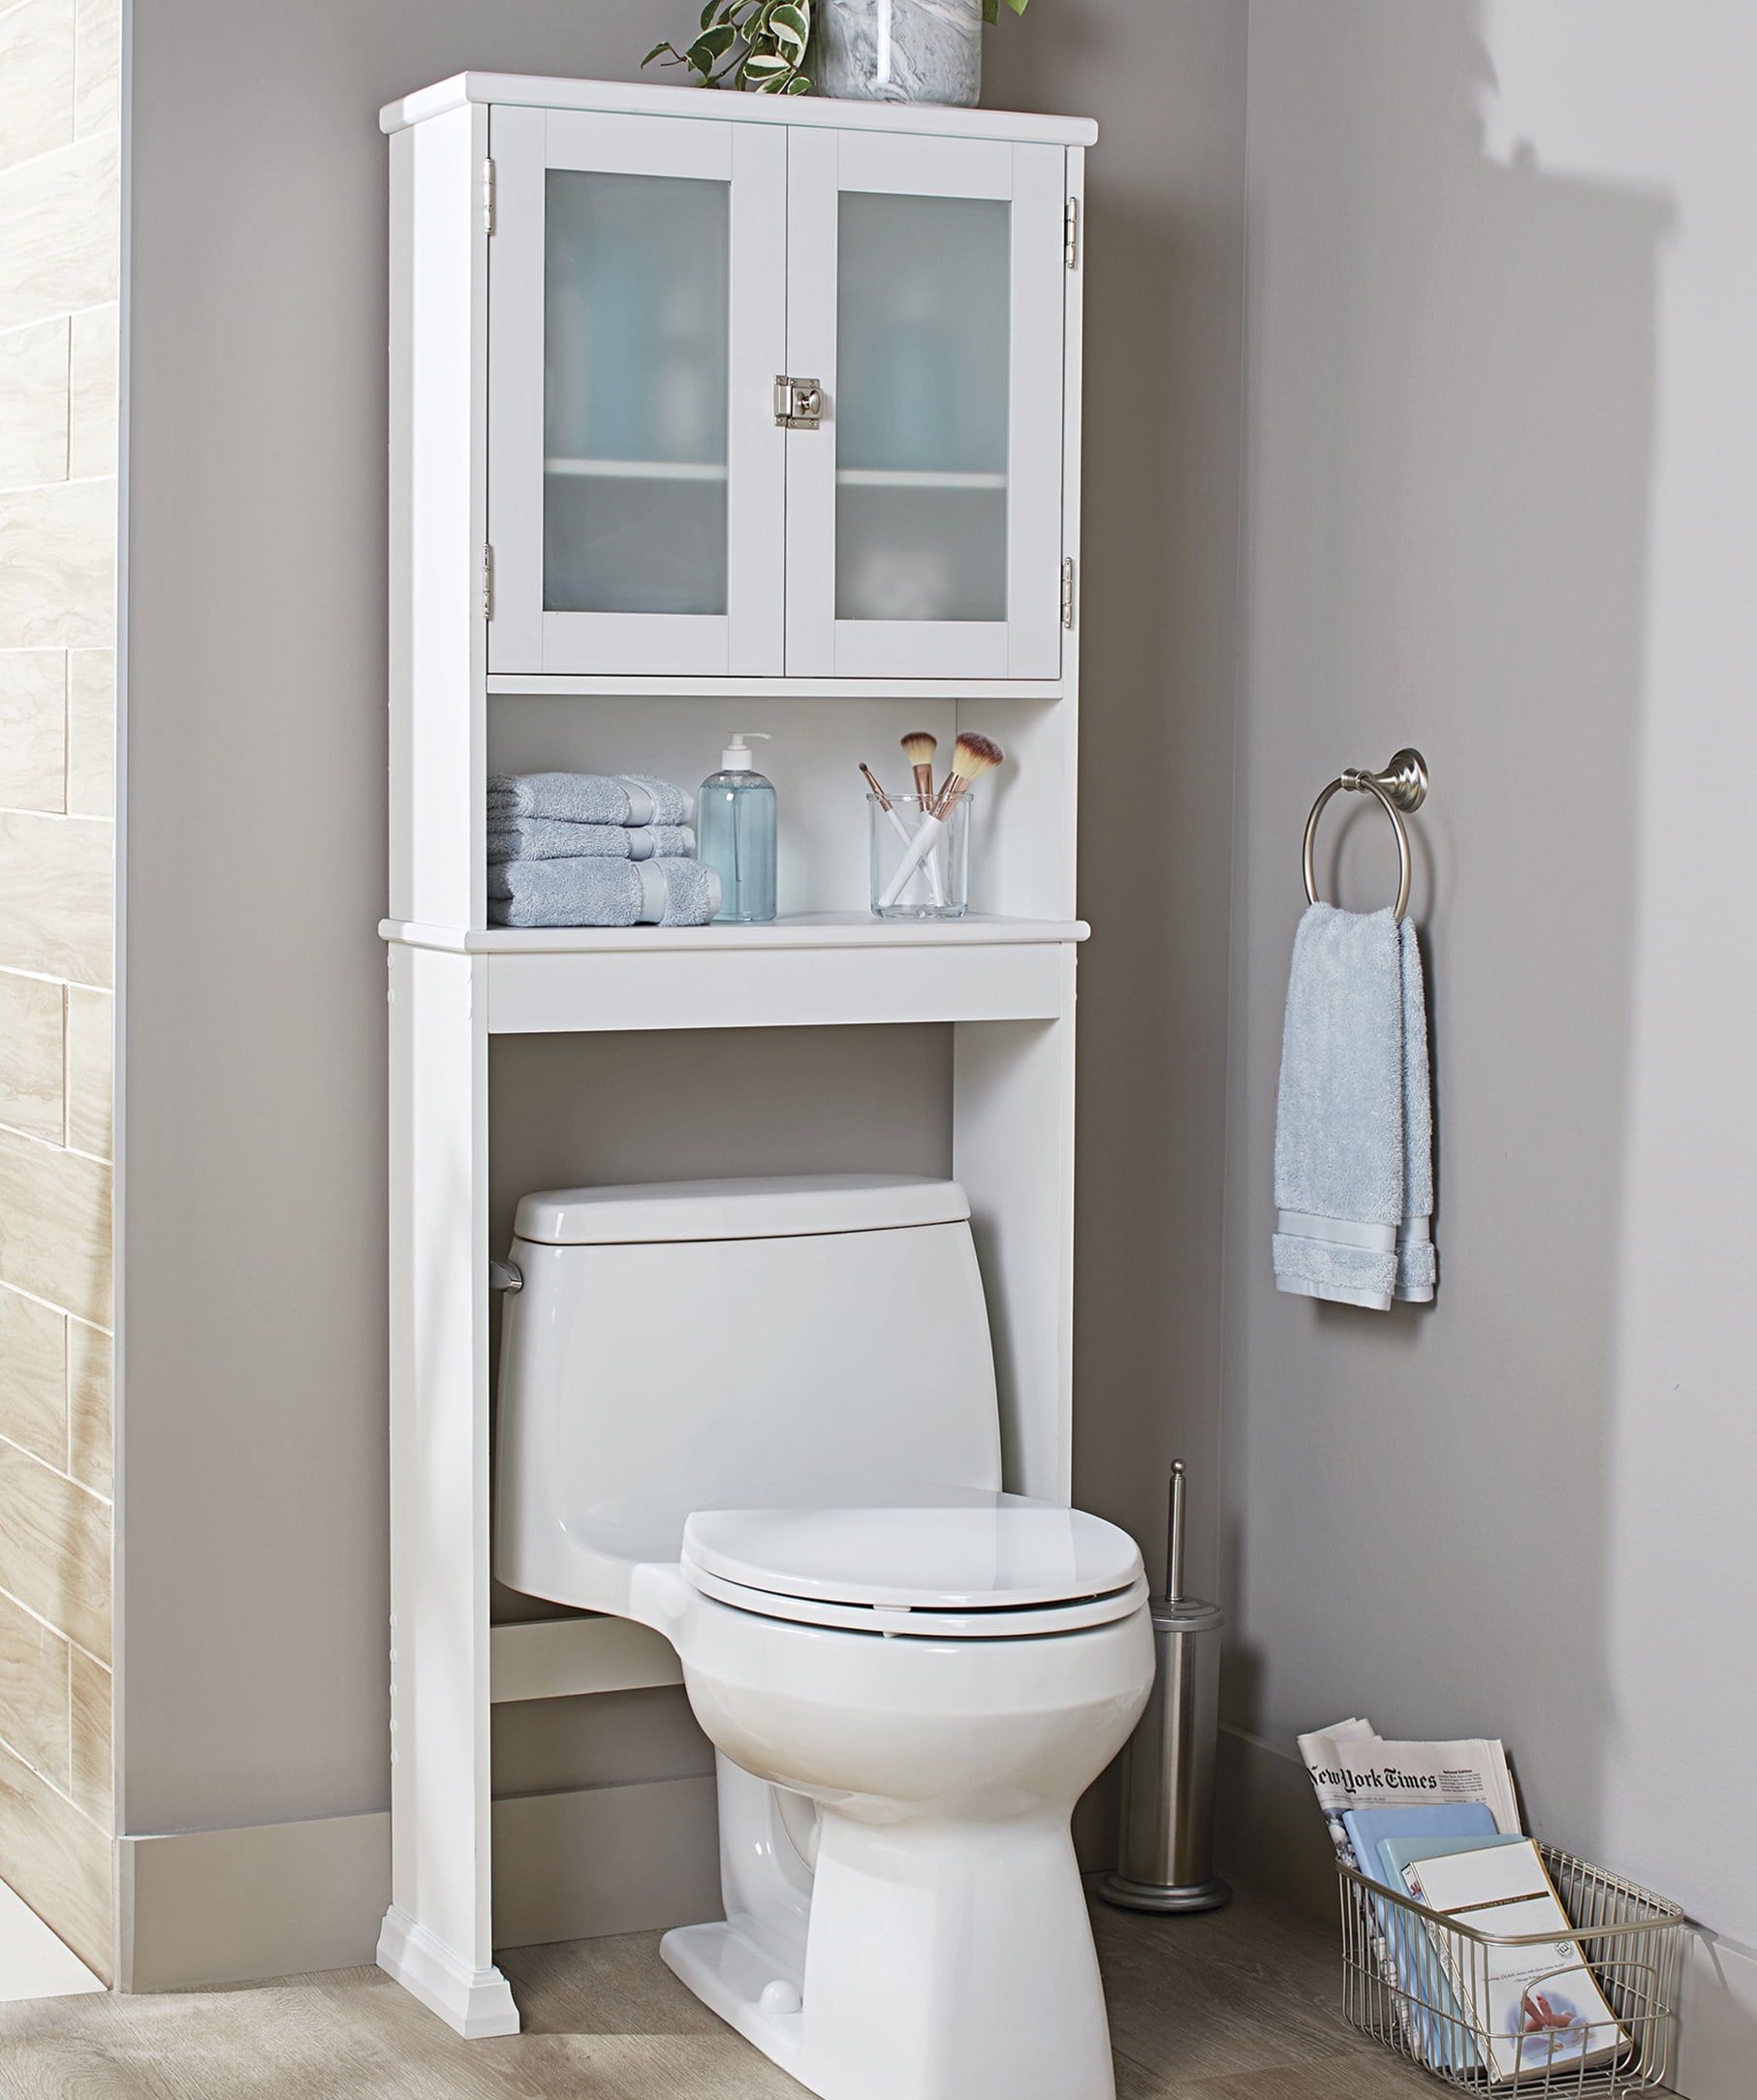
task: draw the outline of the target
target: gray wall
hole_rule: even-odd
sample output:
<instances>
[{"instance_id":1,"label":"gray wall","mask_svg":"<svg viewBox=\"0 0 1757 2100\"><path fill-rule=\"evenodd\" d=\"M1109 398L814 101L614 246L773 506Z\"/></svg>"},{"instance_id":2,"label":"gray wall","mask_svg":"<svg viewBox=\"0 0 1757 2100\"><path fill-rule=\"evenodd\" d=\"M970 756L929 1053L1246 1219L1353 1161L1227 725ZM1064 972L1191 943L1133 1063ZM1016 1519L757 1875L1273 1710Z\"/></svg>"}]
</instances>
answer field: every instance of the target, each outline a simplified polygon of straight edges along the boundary
<instances>
[{"instance_id":1,"label":"gray wall","mask_svg":"<svg viewBox=\"0 0 1757 2100\"><path fill-rule=\"evenodd\" d=\"M1155 1564L1164 1545L1165 1480L1172 1457L1184 1457L1196 1480L1190 1583L1215 1582L1226 1002L1240 489L1245 47L1245 0L1046 0L1020 22L1007 16L985 42L985 100L998 107L1060 109L1096 116L1102 137L1088 158L1082 617L1081 909L1095 928L1080 963L1075 1492L1083 1504L1133 1530Z\"/></svg>"},{"instance_id":2,"label":"gray wall","mask_svg":"<svg viewBox=\"0 0 1757 2100\"><path fill-rule=\"evenodd\" d=\"M1239 718L1226 1340L1227 1586L1238 1616L1226 1703L1235 1722L1272 1740L1358 1711L1391 1734L1502 1733L1514 1748L1535 1829L1677 1896L1722 1931L1757 1939L1757 1822L1745 1752L1757 1716L1749 1624L1757 1587L1757 1451L1747 1199L1757 1177L1749 935L1737 930L1757 875L1757 834L1742 804L1757 771L1749 670L1757 648L1757 307L1750 293L1757 243L1757 19L1741 0L1659 10L1639 0L1253 2L1250 34L1247 671ZM1429 971L1439 1133L1438 1302L1380 1316L1276 1296L1270 1273L1273 1098L1302 825L1319 785L1411 741L1433 770L1416 895ZM1323 862L1346 903L1383 902L1395 868L1381 819L1333 808Z\"/></svg>"},{"instance_id":3,"label":"gray wall","mask_svg":"<svg viewBox=\"0 0 1757 2100\"><path fill-rule=\"evenodd\" d=\"M125 1331L122 1369L123 1831L142 1833L370 1809L387 1801L383 956L373 927L384 907L385 155L374 113L393 94L468 66L625 78L656 36L693 21L692 1L309 0L292 12L204 0L135 0L134 20L129 632L127 661ZM1078 1482L1084 1499L1157 1538L1157 1469L1174 1446L1214 1470L1234 581L1239 475L1243 0L1061 0L990 38L990 102L1090 112L1106 127L1090 170L1084 907L1099 928L1083 966ZM800 1136L807 1156L847 1139L830 1123Z\"/></svg>"}]
</instances>

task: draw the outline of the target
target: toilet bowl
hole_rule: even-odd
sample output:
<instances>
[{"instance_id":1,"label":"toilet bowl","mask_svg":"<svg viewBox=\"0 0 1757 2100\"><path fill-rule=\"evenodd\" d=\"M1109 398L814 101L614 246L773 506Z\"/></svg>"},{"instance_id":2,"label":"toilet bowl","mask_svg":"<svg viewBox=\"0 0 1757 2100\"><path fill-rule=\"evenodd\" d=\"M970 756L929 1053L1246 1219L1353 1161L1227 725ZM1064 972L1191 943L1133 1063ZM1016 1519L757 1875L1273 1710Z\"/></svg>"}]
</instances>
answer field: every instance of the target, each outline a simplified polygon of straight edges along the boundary
<instances>
[{"instance_id":1,"label":"toilet bowl","mask_svg":"<svg viewBox=\"0 0 1757 2100\"><path fill-rule=\"evenodd\" d=\"M704 2002L823 2100L1108 2100L1114 2088L1102 1990L1068 1822L1077 1799L1126 1740L1152 1682L1152 1645L1140 1554L1125 1533L1082 1511L1001 1491L993 1366L964 1197L953 1183L856 1176L549 1195L521 1204L512 1258L523 1277L503 1335L496 1561L501 1580L546 1597L636 1618L673 1642L691 1705L717 1754L723 1918L667 1933L662 1957ZM919 1359L849 1357L848 1337L897 1291L934 1342ZM631 1392L612 1368L658 1332L669 1353Z\"/></svg>"}]
</instances>

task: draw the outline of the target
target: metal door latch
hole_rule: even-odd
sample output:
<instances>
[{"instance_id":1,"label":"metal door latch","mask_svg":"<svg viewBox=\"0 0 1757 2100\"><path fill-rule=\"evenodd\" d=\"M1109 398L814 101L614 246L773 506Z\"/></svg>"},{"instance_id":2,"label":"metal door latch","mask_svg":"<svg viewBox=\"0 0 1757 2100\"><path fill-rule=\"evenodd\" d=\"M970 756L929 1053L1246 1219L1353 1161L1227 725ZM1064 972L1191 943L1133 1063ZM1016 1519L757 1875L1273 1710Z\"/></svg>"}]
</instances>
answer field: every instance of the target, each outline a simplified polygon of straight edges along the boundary
<instances>
[{"instance_id":1,"label":"metal door latch","mask_svg":"<svg viewBox=\"0 0 1757 2100\"><path fill-rule=\"evenodd\" d=\"M785 429L815 429L820 428L824 411L824 396L819 380L777 375L774 384L773 405L776 426Z\"/></svg>"}]
</instances>

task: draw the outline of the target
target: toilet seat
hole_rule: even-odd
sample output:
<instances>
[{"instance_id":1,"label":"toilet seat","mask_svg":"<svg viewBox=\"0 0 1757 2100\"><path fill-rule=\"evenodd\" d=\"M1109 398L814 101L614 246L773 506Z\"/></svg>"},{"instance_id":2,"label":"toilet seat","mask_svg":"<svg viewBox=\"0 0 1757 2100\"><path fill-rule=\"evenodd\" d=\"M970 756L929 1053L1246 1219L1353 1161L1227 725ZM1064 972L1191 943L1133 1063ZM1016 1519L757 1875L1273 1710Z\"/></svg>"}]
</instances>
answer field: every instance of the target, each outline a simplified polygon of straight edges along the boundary
<instances>
[{"instance_id":1,"label":"toilet seat","mask_svg":"<svg viewBox=\"0 0 1757 2100\"><path fill-rule=\"evenodd\" d=\"M868 1605L793 1597L734 1583L686 1566L684 1571L693 1588L703 1595L744 1612L792 1623L900 1638L943 1640L1000 1640L1074 1632L1128 1617L1150 1594L1145 1575L1121 1590L1067 1604L967 1612L926 1606Z\"/></svg>"},{"instance_id":2,"label":"toilet seat","mask_svg":"<svg viewBox=\"0 0 1757 2100\"><path fill-rule=\"evenodd\" d=\"M921 1496L869 1505L700 1511L688 1518L682 1537L681 1569L694 1590L717 1601L769 1618L871 1634L952 1640L1025 1638L1109 1624L1137 1611L1147 1593L1139 1551L1127 1533L1087 1513L999 1491L931 1489Z\"/></svg>"}]
</instances>

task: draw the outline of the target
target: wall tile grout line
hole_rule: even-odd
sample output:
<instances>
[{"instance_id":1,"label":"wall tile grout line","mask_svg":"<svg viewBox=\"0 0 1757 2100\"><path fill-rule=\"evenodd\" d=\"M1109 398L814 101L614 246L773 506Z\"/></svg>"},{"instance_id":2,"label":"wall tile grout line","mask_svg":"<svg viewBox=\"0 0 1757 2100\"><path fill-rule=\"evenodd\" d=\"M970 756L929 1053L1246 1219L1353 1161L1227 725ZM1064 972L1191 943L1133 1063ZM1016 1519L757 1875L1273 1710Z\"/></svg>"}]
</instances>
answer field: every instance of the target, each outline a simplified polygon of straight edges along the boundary
<instances>
[{"instance_id":1,"label":"wall tile grout line","mask_svg":"<svg viewBox=\"0 0 1757 2100\"><path fill-rule=\"evenodd\" d=\"M49 1620L12 1591L0 1586L0 1597L80 1654L88 1663L108 1674L113 1673L113 1663L96 1654L84 1644Z\"/></svg>"},{"instance_id":2,"label":"wall tile grout line","mask_svg":"<svg viewBox=\"0 0 1757 2100\"><path fill-rule=\"evenodd\" d=\"M0 329L0 344L10 336L43 327L53 321L64 320L70 323L87 315L110 311L118 305L118 300L113 298L88 302L78 307L61 309L27 322L16 323ZM11 171L7 169L0 169L0 180Z\"/></svg>"},{"instance_id":3,"label":"wall tile grout line","mask_svg":"<svg viewBox=\"0 0 1757 2100\"><path fill-rule=\"evenodd\" d=\"M109 125L81 136L76 135L61 142L0 168L0 186L16 173L38 167L58 155L69 155L119 140L119 126ZM57 309L58 313L89 310L88 309ZM90 303L108 304L112 302L106 300Z\"/></svg>"},{"instance_id":4,"label":"wall tile grout line","mask_svg":"<svg viewBox=\"0 0 1757 2100\"><path fill-rule=\"evenodd\" d=\"M73 1474L43 1459L41 1456L0 1431L0 1445L18 1454L46 1471L75 1488L106 1511L113 1509L112 1498L102 1494ZM63 1633L66 1638L65 1629L55 1627L55 1631ZM0 1594L12 1594L0 1587Z\"/></svg>"},{"instance_id":5,"label":"wall tile grout line","mask_svg":"<svg viewBox=\"0 0 1757 2100\"><path fill-rule=\"evenodd\" d=\"M9 1292L29 1302L70 1320L90 1331L113 1338L113 1330L103 1326L80 1314L75 1313L55 1301L5 1277L0 1275L0 1289ZM65 1148L52 1145L57 1150ZM10 1131L13 1126L4 1126Z\"/></svg>"}]
</instances>

